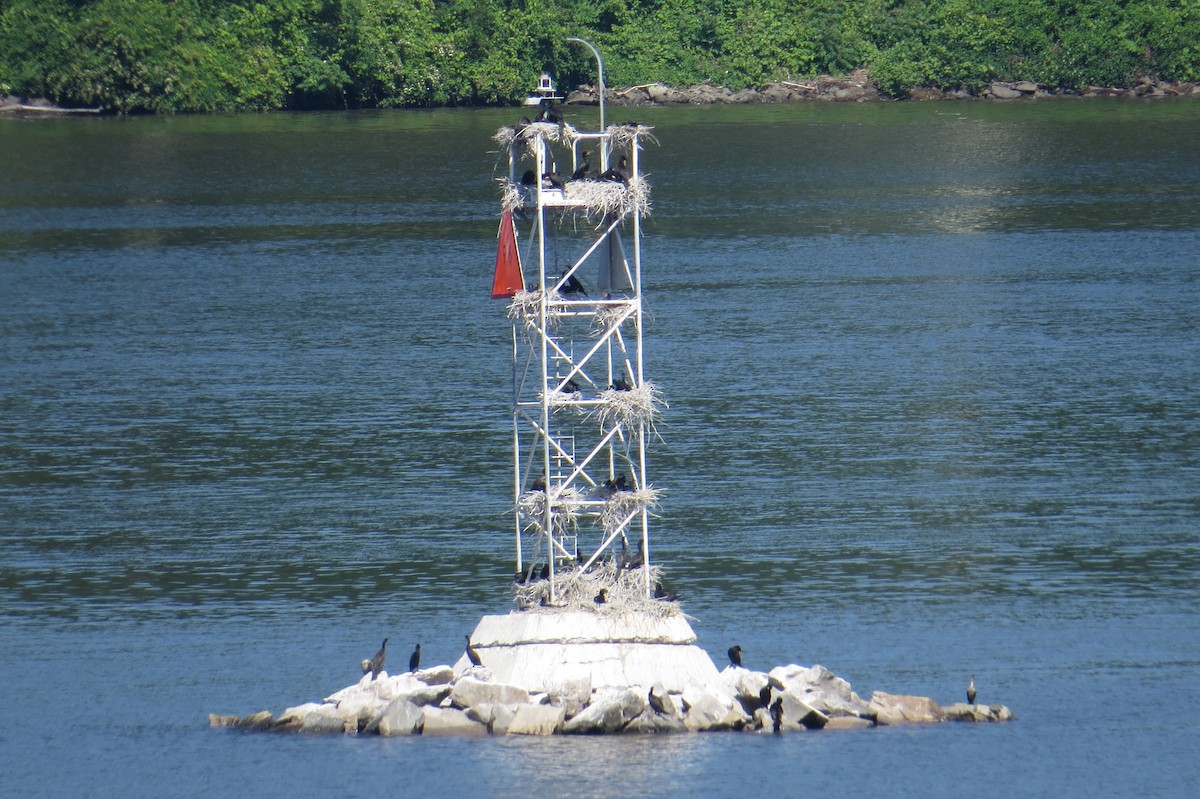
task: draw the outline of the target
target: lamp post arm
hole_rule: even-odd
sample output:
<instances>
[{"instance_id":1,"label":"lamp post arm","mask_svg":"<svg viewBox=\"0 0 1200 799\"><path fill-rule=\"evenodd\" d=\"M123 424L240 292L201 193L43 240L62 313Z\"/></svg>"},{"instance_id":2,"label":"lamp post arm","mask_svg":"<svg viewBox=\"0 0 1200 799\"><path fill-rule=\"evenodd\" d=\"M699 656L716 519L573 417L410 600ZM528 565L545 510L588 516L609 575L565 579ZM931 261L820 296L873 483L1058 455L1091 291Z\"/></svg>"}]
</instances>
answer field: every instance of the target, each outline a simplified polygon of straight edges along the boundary
<instances>
[{"instance_id":1,"label":"lamp post arm","mask_svg":"<svg viewBox=\"0 0 1200 799\"><path fill-rule=\"evenodd\" d=\"M599 104L600 132L605 131L604 97L605 93L604 80L604 73L603 62L600 54L596 47L589 42L581 38L575 37L568 37L565 41L582 44L587 47L591 52L595 58L598 68L598 90Z\"/></svg>"}]
</instances>

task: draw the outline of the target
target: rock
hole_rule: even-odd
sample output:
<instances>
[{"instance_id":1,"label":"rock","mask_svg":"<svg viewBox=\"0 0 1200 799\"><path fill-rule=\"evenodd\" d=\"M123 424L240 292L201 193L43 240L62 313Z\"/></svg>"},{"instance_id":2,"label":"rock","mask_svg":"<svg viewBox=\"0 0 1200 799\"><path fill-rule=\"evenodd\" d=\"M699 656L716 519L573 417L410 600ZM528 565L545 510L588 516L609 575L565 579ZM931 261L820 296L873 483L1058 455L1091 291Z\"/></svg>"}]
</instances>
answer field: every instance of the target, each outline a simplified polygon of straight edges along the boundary
<instances>
[{"instance_id":1,"label":"rock","mask_svg":"<svg viewBox=\"0 0 1200 799\"><path fill-rule=\"evenodd\" d=\"M744 707L752 711L760 705L760 692L771 683L767 673L752 671L744 668L729 666L721 672L722 681L733 691L735 696Z\"/></svg>"},{"instance_id":2,"label":"rock","mask_svg":"<svg viewBox=\"0 0 1200 799\"><path fill-rule=\"evenodd\" d=\"M893 695L878 691L871 694L870 707L876 716L877 724L892 725L906 723L935 723L945 721L947 716L940 706L931 698L905 695Z\"/></svg>"},{"instance_id":3,"label":"rock","mask_svg":"<svg viewBox=\"0 0 1200 799\"><path fill-rule=\"evenodd\" d=\"M1029 81L1020 81L1015 83L1012 87L1014 90L1023 94L1034 94L1038 92L1038 88L1037 84Z\"/></svg>"},{"instance_id":4,"label":"rock","mask_svg":"<svg viewBox=\"0 0 1200 799\"><path fill-rule=\"evenodd\" d=\"M584 676L576 679L564 679L553 683L547 686L547 696L549 704L563 709L566 717L571 718L580 713L592 698L592 686L590 676Z\"/></svg>"},{"instance_id":5,"label":"rock","mask_svg":"<svg viewBox=\"0 0 1200 799\"><path fill-rule=\"evenodd\" d=\"M682 714L679 706L661 683L656 683L650 690L648 694L648 703L653 711L668 718L680 718Z\"/></svg>"},{"instance_id":6,"label":"rock","mask_svg":"<svg viewBox=\"0 0 1200 799\"><path fill-rule=\"evenodd\" d=\"M625 732L636 733L660 733L685 732L689 730L680 718L660 714L648 709L628 723L624 729Z\"/></svg>"},{"instance_id":7,"label":"rock","mask_svg":"<svg viewBox=\"0 0 1200 799\"><path fill-rule=\"evenodd\" d=\"M998 99L1016 99L1024 96L1021 92L1005 84L997 82L993 82L989 87L988 92L994 97Z\"/></svg>"},{"instance_id":8,"label":"rock","mask_svg":"<svg viewBox=\"0 0 1200 799\"><path fill-rule=\"evenodd\" d=\"M516 712L513 706L499 704L501 705L493 705L492 719L488 729L492 734L501 735L506 734Z\"/></svg>"},{"instance_id":9,"label":"rock","mask_svg":"<svg viewBox=\"0 0 1200 799\"><path fill-rule=\"evenodd\" d=\"M750 718L738 705L735 694L718 689L725 686L708 686L703 688L696 686L689 686L682 695L685 712L684 723L689 730L703 730L726 729L739 723L749 722Z\"/></svg>"},{"instance_id":10,"label":"rock","mask_svg":"<svg viewBox=\"0 0 1200 799\"><path fill-rule=\"evenodd\" d=\"M299 731L305 733L321 734L351 732L357 732L357 725L347 730L347 722L340 716L336 714L335 709L326 710L326 705L319 709L313 710L305 714Z\"/></svg>"},{"instance_id":11,"label":"rock","mask_svg":"<svg viewBox=\"0 0 1200 799\"><path fill-rule=\"evenodd\" d=\"M449 696L453 704L461 708L468 708L484 702L508 704L527 704L530 700L529 691L519 686L486 682L470 677L462 677L455 684Z\"/></svg>"},{"instance_id":12,"label":"rock","mask_svg":"<svg viewBox=\"0 0 1200 799\"><path fill-rule=\"evenodd\" d=\"M413 678L427 685L445 685L453 682L455 677L453 669L447 665L441 665L426 669L422 669L412 673Z\"/></svg>"},{"instance_id":13,"label":"rock","mask_svg":"<svg viewBox=\"0 0 1200 799\"><path fill-rule=\"evenodd\" d=\"M365 731L370 732L376 732L382 736L391 736L410 735L420 732L424 718L422 708L405 699L396 699L389 703L380 715L366 726Z\"/></svg>"},{"instance_id":14,"label":"rock","mask_svg":"<svg viewBox=\"0 0 1200 799\"><path fill-rule=\"evenodd\" d=\"M551 705L540 705L526 704L517 706L514 715L506 728L507 734L538 735L551 735L560 732L563 728L565 717L564 708Z\"/></svg>"},{"instance_id":15,"label":"rock","mask_svg":"<svg viewBox=\"0 0 1200 799\"><path fill-rule=\"evenodd\" d=\"M243 717L232 715L209 714L209 727L224 727L237 729L264 730L271 728L277 724L269 711L263 710L256 713Z\"/></svg>"},{"instance_id":16,"label":"rock","mask_svg":"<svg viewBox=\"0 0 1200 799\"><path fill-rule=\"evenodd\" d=\"M794 664L773 669L769 675L772 686L791 694L827 716L852 716L874 719L874 712L852 689L849 683L819 664L806 668Z\"/></svg>"},{"instance_id":17,"label":"rock","mask_svg":"<svg viewBox=\"0 0 1200 799\"><path fill-rule=\"evenodd\" d=\"M640 690L628 689L629 690L602 698L594 699L590 705L564 725L562 732L566 734L599 734L619 732L634 718L646 710L648 705Z\"/></svg>"},{"instance_id":18,"label":"rock","mask_svg":"<svg viewBox=\"0 0 1200 799\"><path fill-rule=\"evenodd\" d=\"M855 717L838 717L834 718L830 718L823 728L829 730L838 729L865 729L877 726L870 719Z\"/></svg>"},{"instance_id":19,"label":"rock","mask_svg":"<svg viewBox=\"0 0 1200 799\"><path fill-rule=\"evenodd\" d=\"M432 706L421 708L422 718L422 732L424 736L449 735L485 735L489 732L486 726L468 718L464 712L453 708L445 709Z\"/></svg>"},{"instance_id":20,"label":"rock","mask_svg":"<svg viewBox=\"0 0 1200 799\"><path fill-rule=\"evenodd\" d=\"M776 698L782 699L783 718L781 728L786 729L821 729L828 723L829 717L792 693L786 691Z\"/></svg>"},{"instance_id":21,"label":"rock","mask_svg":"<svg viewBox=\"0 0 1200 799\"><path fill-rule=\"evenodd\" d=\"M1008 721L1016 719L1009 709L1002 705L993 705L969 704L959 702L944 708L945 718L951 721L988 722Z\"/></svg>"}]
</instances>

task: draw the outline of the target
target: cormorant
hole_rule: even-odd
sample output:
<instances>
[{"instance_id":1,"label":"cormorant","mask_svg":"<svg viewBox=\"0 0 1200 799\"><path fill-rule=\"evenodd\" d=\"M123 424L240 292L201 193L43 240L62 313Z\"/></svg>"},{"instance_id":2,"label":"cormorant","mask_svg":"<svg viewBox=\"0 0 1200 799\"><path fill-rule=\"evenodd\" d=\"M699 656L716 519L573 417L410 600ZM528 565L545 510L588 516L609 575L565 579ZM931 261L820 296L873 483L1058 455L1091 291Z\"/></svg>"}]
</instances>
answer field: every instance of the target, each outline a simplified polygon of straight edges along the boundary
<instances>
[{"instance_id":1,"label":"cormorant","mask_svg":"<svg viewBox=\"0 0 1200 799\"><path fill-rule=\"evenodd\" d=\"M386 657L386 646L389 639L385 637L379 651L369 660L363 661L362 665L363 673L371 672L373 680L377 678L384 665Z\"/></svg>"},{"instance_id":2,"label":"cormorant","mask_svg":"<svg viewBox=\"0 0 1200 799\"><path fill-rule=\"evenodd\" d=\"M543 174L542 178L549 182L551 187L565 191L565 185L560 176L556 172L552 171Z\"/></svg>"},{"instance_id":3,"label":"cormorant","mask_svg":"<svg viewBox=\"0 0 1200 799\"><path fill-rule=\"evenodd\" d=\"M666 589L661 582L655 585L654 594L654 598L657 599L667 601L677 601L677 593Z\"/></svg>"},{"instance_id":4,"label":"cormorant","mask_svg":"<svg viewBox=\"0 0 1200 799\"><path fill-rule=\"evenodd\" d=\"M547 562L542 568L539 574L540 579L544 580L548 580L550 576L550 566Z\"/></svg>"},{"instance_id":5,"label":"cormorant","mask_svg":"<svg viewBox=\"0 0 1200 799\"><path fill-rule=\"evenodd\" d=\"M588 297L585 287L574 273L567 276L562 286L561 293L565 295L572 294L581 294Z\"/></svg>"},{"instance_id":6,"label":"cormorant","mask_svg":"<svg viewBox=\"0 0 1200 799\"><path fill-rule=\"evenodd\" d=\"M976 690L974 682L974 675L971 676L967 689L967 698L969 704L975 704L976 696Z\"/></svg>"},{"instance_id":7,"label":"cormorant","mask_svg":"<svg viewBox=\"0 0 1200 799\"><path fill-rule=\"evenodd\" d=\"M626 475L623 472L618 474L612 479L605 480L603 484L608 494L611 495L620 492L629 490L628 483Z\"/></svg>"},{"instance_id":8,"label":"cormorant","mask_svg":"<svg viewBox=\"0 0 1200 799\"><path fill-rule=\"evenodd\" d=\"M531 186L535 184L536 180L536 175L533 169L528 169L523 174L520 181L522 185Z\"/></svg>"},{"instance_id":9,"label":"cormorant","mask_svg":"<svg viewBox=\"0 0 1200 799\"><path fill-rule=\"evenodd\" d=\"M628 164L626 156L622 156L619 161L617 166L611 167L600 174L599 179L622 183L628 186Z\"/></svg>"},{"instance_id":10,"label":"cormorant","mask_svg":"<svg viewBox=\"0 0 1200 799\"><path fill-rule=\"evenodd\" d=\"M728 657L732 665L738 667L742 667L742 647L739 645L735 645L727 650Z\"/></svg>"},{"instance_id":11,"label":"cormorant","mask_svg":"<svg viewBox=\"0 0 1200 799\"><path fill-rule=\"evenodd\" d=\"M778 697L770 707L770 713L773 724L773 731L777 733L781 732L783 721L783 706L782 697Z\"/></svg>"},{"instance_id":12,"label":"cormorant","mask_svg":"<svg viewBox=\"0 0 1200 799\"><path fill-rule=\"evenodd\" d=\"M572 379L569 379L563 385L561 391L564 393L574 394L580 392L580 388L577 382Z\"/></svg>"},{"instance_id":13,"label":"cormorant","mask_svg":"<svg viewBox=\"0 0 1200 799\"><path fill-rule=\"evenodd\" d=\"M594 603L598 605L606 603L607 599L607 589L601 588L597 594L594 598Z\"/></svg>"},{"instance_id":14,"label":"cormorant","mask_svg":"<svg viewBox=\"0 0 1200 799\"><path fill-rule=\"evenodd\" d=\"M612 384L610 388L617 391L629 391L633 389L624 376L619 376Z\"/></svg>"},{"instance_id":15,"label":"cormorant","mask_svg":"<svg viewBox=\"0 0 1200 799\"><path fill-rule=\"evenodd\" d=\"M547 482L544 474L536 478L535 479L532 485L531 490L536 492L537 491L545 492L547 487Z\"/></svg>"},{"instance_id":16,"label":"cormorant","mask_svg":"<svg viewBox=\"0 0 1200 799\"><path fill-rule=\"evenodd\" d=\"M483 666L482 661L479 654L471 644L470 635L466 634L466 654L473 666Z\"/></svg>"},{"instance_id":17,"label":"cormorant","mask_svg":"<svg viewBox=\"0 0 1200 799\"><path fill-rule=\"evenodd\" d=\"M664 701L664 697L656 692L652 686L648 694L648 703L654 711L660 714L668 714L669 712Z\"/></svg>"},{"instance_id":18,"label":"cormorant","mask_svg":"<svg viewBox=\"0 0 1200 799\"><path fill-rule=\"evenodd\" d=\"M590 170L590 165L588 161L589 151L585 150L582 153L582 160L578 167L572 174L570 180L581 180L586 179L588 171Z\"/></svg>"},{"instance_id":19,"label":"cormorant","mask_svg":"<svg viewBox=\"0 0 1200 799\"><path fill-rule=\"evenodd\" d=\"M771 703L771 688L769 684L767 684L760 690L759 697L761 707L765 708L769 708Z\"/></svg>"},{"instance_id":20,"label":"cormorant","mask_svg":"<svg viewBox=\"0 0 1200 799\"><path fill-rule=\"evenodd\" d=\"M418 643L410 656L409 663L409 672L415 672L419 667L421 652L421 645Z\"/></svg>"}]
</instances>

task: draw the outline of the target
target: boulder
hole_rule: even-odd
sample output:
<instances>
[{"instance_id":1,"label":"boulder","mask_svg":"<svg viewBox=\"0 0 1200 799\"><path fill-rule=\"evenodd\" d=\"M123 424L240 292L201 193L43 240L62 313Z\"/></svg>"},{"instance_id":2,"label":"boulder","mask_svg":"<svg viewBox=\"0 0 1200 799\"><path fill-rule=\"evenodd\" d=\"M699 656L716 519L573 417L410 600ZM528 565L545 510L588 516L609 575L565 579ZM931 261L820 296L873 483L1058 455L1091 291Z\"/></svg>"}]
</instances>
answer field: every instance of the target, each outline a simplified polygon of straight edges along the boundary
<instances>
[{"instance_id":1,"label":"boulder","mask_svg":"<svg viewBox=\"0 0 1200 799\"><path fill-rule=\"evenodd\" d=\"M877 722L884 725L892 725L906 723L933 723L945 721L947 716L940 706L931 698L905 695L893 695L878 691L871 694L870 707L875 714Z\"/></svg>"},{"instance_id":2,"label":"boulder","mask_svg":"<svg viewBox=\"0 0 1200 799\"><path fill-rule=\"evenodd\" d=\"M867 718L851 717L836 717L828 720L823 729L831 730L836 729L867 729L876 726L874 722Z\"/></svg>"},{"instance_id":3,"label":"boulder","mask_svg":"<svg viewBox=\"0 0 1200 799\"><path fill-rule=\"evenodd\" d=\"M551 682L547 687L546 694L550 705L563 709L566 717L571 718L580 713L592 698L592 687L590 675L585 675L574 679L562 679Z\"/></svg>"},{"instance_id":4,"label":"boulder","mask_svg":"<svg viewBox=\"0 0 1200 799\"><path fill-rule=\"evenodd\" d=\"M239 729L262 730L270 729L278 725L269 711L264 710L244 717L240 717L233 715L227 715L209 714L209 727L225 727Z\"/></svg>"},{"instance_id":5,"label":"boulder","mask_svg":"<svg viewBox=\"0 0 1200 799\"><path fill-rule=\"evenodd\" d=\"M622 692L594 699L590 705L564 725L562 732L568 734L601 734L619 732L634 718L646 710L647 702L640 690L629 689Z\"/></svg>"},{"instance_id":6,"label":"boulder","mask_svg":"<svg viewBox=\"0 0 1200 799\"><path fill-rule=\"evenodd\" d=\"M665 687L660 683L655 683L648 692L648 703L653 711L668 718L681 718L682 714L680 706L674 700Z\"/></svg>"},{"instance_id":7,"label":"boulder","mask_svg":"<svg viewBox=\"0 0 1200 799\"><path fill-rule=\"evenodd\" d=\"M736 697L744 707L751 711L761 705L760 698L761 691L771 683L767 673L753 671L740 667L728 666L721 673L722 682L731 689Z\"/></svg>"},{"instance_id":8,"label":"boulder","mask_svg":"<svg viewBox=\"0 0 1200 799\"><path fill-rule=\"evenodd\" d=\"M464 676L455 683L449 697L456 707L467 708L486 702L508 704L529 704L530 696L527 690L519 686L497 683L486 682L470 677Z\"/></svg>"},{"instance_id":9,"label":"boulder","mask_svg":"<svg viewBox=\"0 0 1200 799\"><path fill-rule=\"evenodd\" d=\"M783 715L781 729L821 729L828 723L829 717L792 693L784 692L775 698L782 701Z\"/></svg>"},{"instance_id":10,"label":"boulder","mask_svg":"<svg viewBox=\"0 0 1200 799\"><path fill-rule=\"evenodd\" d=\"M1023 97L1023 93L1005 84L997 82L993 82L989 87L988 91L992 97L999 99L1015 99Z\"/></svg>"},{"instance_id":11,"label":"boulder","mask_svg":"<svg viewBox=\"0 0 1200 799\"><path fill-rule=\"evenodd\" d=\"M425 669L421 669L411 674L417 680L428 685L442 685L452 683L455 677L453 669L447 665L440 665Z\"/></svg>"},{"instance_id":12,"label":"boulder","mask_svg":"<svg viewBox=\"0 0 1200 799\"><path fill-rule=\"evenodd\" d=\"M424 736L439 735L486 735L488 731L487 727L482 724L467 717L465 713L453 708L445 709L432 706L421 707L422 721L422 732Z\"/></svg>"},{"instance_id":13,"label":"boulder","mask_svg":"<svg viewBox=\"0 0 1200 799\"><path fill-rule=\"evenodd\" d=\"M992 705L970 704L959 702L944 708L945 718L951 721L986 722L1010 721L1015 718L1009 709L1002 705Z\"/></svg>"},{"instance_id":14,"label":"boulder","mask_svg":"<svg viewBox=\"0 0 1200 799\"><path fill-rule=\"evenodd\" d=\"M1020 81L1013 84L1012 88L1019 93L1030 95L1038 93L1038 88L1037 84L1029 81Z\"/></svg>"},{"instance_id":15,"label":"boulder","mask_svg":"<svg viewBox=\"0 0 1200 799\"><path fill-rule=\"evenodd\" d=\"M625 732L638 733L686 732L688 729L681 718L663 715L648 709L628 723L624 729Z\"/></svg>"},{"instance_id":16,"label":"boulder","mask_svg":"<svg viewBox=\"0 0 1200 799\"><path fill-rule=\"evenodd\" d=\"M738 705L735 695L725 686L690 686L681 694L686 715L683 722L689 730L703 730L726 729L747 722L750 718Z\"/></svg>"},{"instance_id":17,"label":"boulder","mask_svg":"<svg viewBox=\"0 0 1200 799\"><path fill-rule=\"evenodd\" d=\"M489 731L493 734L500 735L507 734L510 725L515 716L515 710L513 706L500 704L492 705L492 719L488 727Z\"/></svg>"},{"instance_id":18,"label":"boulder","mask_svg":"<svg viewBox=\"0 0 1200 799\"><path fill-rule=\"evenodd\" d=\"M410 735L420 732L424 718L422 708L405 699L396 699L389 703L380 715L369 723L365 729L369 732L375 732L383 736L391 736Z\"/></svg>"},{"instance_id":19,"label":"boulder","mask_svg":"<svg viewBox=\"0 0 1200 799\"><path fill-rule=\"evenodd\" d=\"M341 716L337 715L335 708L327 709L331 706L324 706L306 713L299 728L299 732L319 734L351 732L357 732L357 724L348 729L347 723Z\"/></svg>"},{"instance_id":20,"label":"boulder","mask_svg":"<svg viewBox=\"0 0 1200 799\"><path fill-rule=\"evenodd\" d=\"M789 693L827 716L853 716L874 719L874 711L852 689L850 684L819 664L806 668L792 664L774 669L769 674L772 687L785 693Z\"/></svg>"},{"instance_id":21,"label":"boulder","mask_svg":"<svg viewBox=\"0 0 1200 799\"><path fill-rule=\"evenodd\" d=\"M540 705L526 704L517 706L513 717L506 727L507 734L538 735L550 735L560 732L563 728L565 717L564 708L551 705Z\"/></svg>"}]
</instances>

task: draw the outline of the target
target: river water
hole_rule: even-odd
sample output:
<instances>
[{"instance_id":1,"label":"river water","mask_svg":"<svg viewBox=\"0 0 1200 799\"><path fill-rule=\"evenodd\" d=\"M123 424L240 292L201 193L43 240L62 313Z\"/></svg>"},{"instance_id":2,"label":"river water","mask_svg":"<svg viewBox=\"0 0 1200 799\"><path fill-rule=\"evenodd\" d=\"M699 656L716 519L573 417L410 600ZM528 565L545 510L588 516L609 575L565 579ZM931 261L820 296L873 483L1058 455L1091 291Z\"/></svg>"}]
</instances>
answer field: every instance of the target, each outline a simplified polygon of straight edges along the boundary
<instances>
[{"instance_id":1,"label":"river water","mask_svg":"<svg viewBox=\"0 0 1200 799\"><path fill-rule=\"evenodd\" d=\"M643 163L654 189L644 248L648 371L669 401L649 468L664 497L652 547L713 659L738 642L750 668L822 663L865 695L876 689L959 701L972 673L982 701L1008 704L1018 722L783 736L721 734L642 738L437 740L240 735L206 728L206 714L280 710L348 685L385 635L399 661L420 640L425 663L452 662L479 616L509 609L509 331L503 303L488 299L499 209L493 132L520 114L510 110L68 120L0 119L0 676L10 713L0 732L4 796L736 796L1196 796L1200 787L1200 287L1200 103L956 103L612 110L656 127Z\"/></svg>"}]
</instances>

